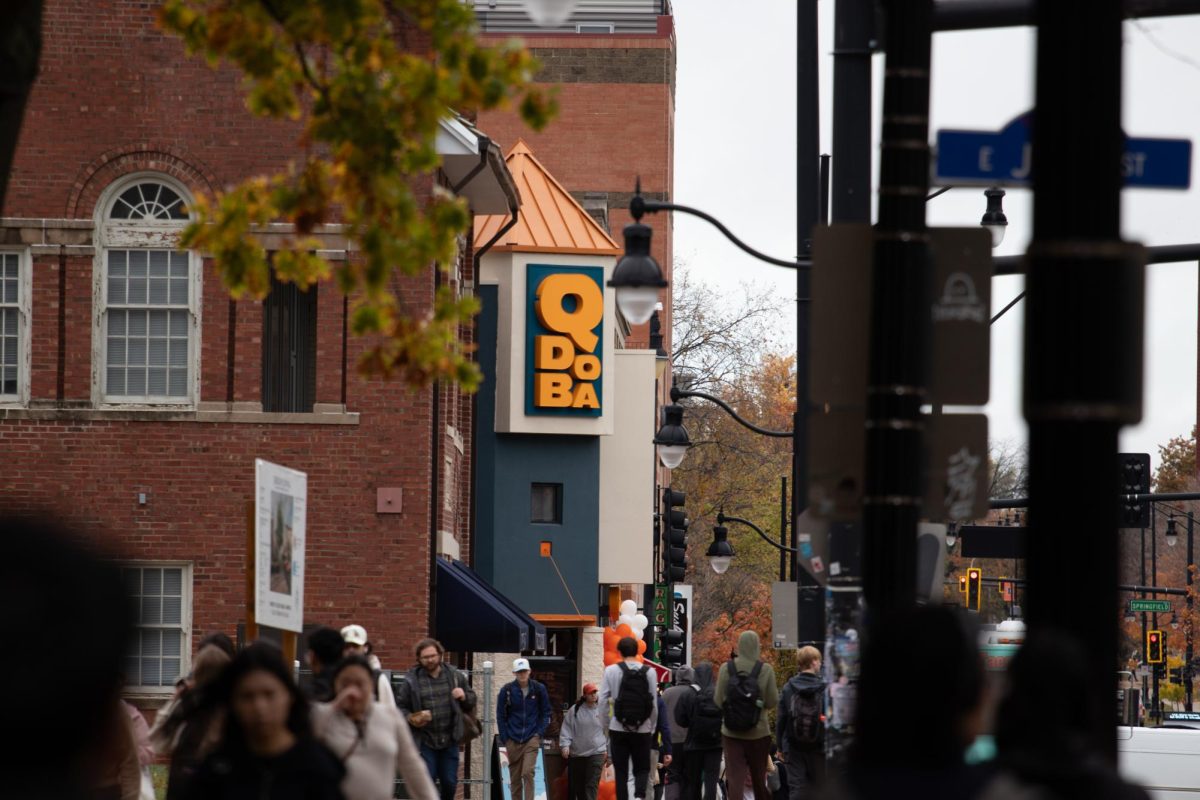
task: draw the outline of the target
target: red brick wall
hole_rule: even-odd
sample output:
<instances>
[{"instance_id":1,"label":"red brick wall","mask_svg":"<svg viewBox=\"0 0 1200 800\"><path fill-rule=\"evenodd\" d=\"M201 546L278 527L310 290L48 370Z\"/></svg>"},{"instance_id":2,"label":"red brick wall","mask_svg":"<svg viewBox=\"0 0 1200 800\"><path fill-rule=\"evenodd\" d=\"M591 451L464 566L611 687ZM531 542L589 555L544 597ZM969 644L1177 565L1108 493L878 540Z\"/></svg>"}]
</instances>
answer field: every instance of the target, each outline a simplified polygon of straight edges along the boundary
<instances>
[{"instance_id":1,"label":"red brick wall","mask_svg":"<svg viewBox=\"0 0 1200 800\"><path fill-rule=\"evenodd\" d=\"M675 39L672 32L657 36L543 35L524 38L527 45L541 56L545 75L576 74L570 82L556 83L560 114L540 133L527 128L513 111L480 112L477 124L506 151L522 137L551 174L571 192L606 192L610 194L609 223L612 237L622 246L621 229L631 221L626 200L640 175L643 192L669 199L673 197L674 88L673 81ZM659 214L645 220L654 230L652 253L669 279L674 251L670 215ZM648 325L637 326L626 343L630 347L648 347ZM670 303L664 301L663 330L668 342L671 327ZM589 50L608 50L615 55L610 59L586 58ZM657 53L638 58L637 50L664 51L660 57ZM495 33L484 38L501 40L507 37Z\"/></svg>"},{"instance_id":2,"label":"red brick wall","mask_svg":"<svg viewBox=\"0 0 1200 800\"><path fill-rule=\"evenodd\" d=\"M256 456L308 473L306 623L364 624L386 667L409 664L411 644L428 630L431 498L453 531L466 535L469 450L455 463L461 486L451 513L441 512L441 497L431 497L432 390L361 379L353 366L365 343L349 341L346 408L361 415L355 426L147 421L86 418L91 395L93 258L89 255L38 252L33 264L31 405L45 407L48 420L0 412L0 504L5 510L52 509L71 516L130 559L187 561L193 564L193 630L196 637L218 628L231 634L244 615L245 508L252 495ZM5 217L91 219L100 193L120 176L145 169L173 175L195 191L209 191L261 172L277 170L298 157L295 126L256 119L245 111L238 76L228 69L212 70L154 27L155 4L128 0L47 0L42 69L30 101L9 188ZM229 396L230 302L213 268L204 264L199 400L225 402ZM343 302L332 283L318 289L317 403L343 402ZM232 400L261 401L261 304L245 298L236 303ZM410 309L429 308L433 279L428 273L401 282ZM403 513L376 514L376 489L401 487ZM471 432L469 401L459 400L437 429L450 420L465 437ZM66 303L60 308L60 279Z\"/></svg>"}]
</instances>

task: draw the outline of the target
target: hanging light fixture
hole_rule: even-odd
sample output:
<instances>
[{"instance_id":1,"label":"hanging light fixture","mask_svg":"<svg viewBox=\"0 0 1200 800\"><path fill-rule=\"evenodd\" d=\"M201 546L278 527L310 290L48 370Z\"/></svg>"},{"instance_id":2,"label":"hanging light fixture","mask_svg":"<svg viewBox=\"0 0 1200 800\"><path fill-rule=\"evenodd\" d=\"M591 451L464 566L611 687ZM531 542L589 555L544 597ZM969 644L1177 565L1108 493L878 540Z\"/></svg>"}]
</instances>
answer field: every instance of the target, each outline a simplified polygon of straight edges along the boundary
<instances>
[{"instance_id":1,"label":"hanging light fixture","mask_svg":"<svg viewBox=\"0 0 1200 800\"><path fill-rule=\"evenodd\" d=\"M719 575L727 571L735 554L731 544L727 539L728 529L721 524L713 528L714 538L706 553L714 572Z\"/></svg>"},{"instance_id":2,"label":"hanging light fixture","mask_svg":"<svg viewBox=\"0 0 1200 800\"><path fill-rule=\"evenodd\" d=\"M1006 192L1002 189L993 187L984 191L987 202L987 206L981 221L981 225L989 230L992 236L992 247L997 248L1002 243L1008 223L1002 204Z\"/></svg>"},{"instance_id":3,"label":"hanging light fixture","mask_svg":"<svg viewBox=\"0 0 1200 800\"><path fill-rule=\"evenodd\" d=\"M668 286L659 265L650 253L652 229L640 223L642 204L631 202L631 209L635 222L624 227L625 253L617 263L607 284L615 290L617 306L630 324L635 325L646 323L651 317L659 301L659 290ZM635 200L640 200L640 178L637 183Z\"/></svg>"},{"instance_id":4,"label":"hanging light fixture","mask_svg":"<svg viewBox=\"0 0 1200 800\"><path fill-rule=\"evenodd\" d=\"M947 525L945 538L947 550L952 550L956 545L958 538L957 523L951 522Z\"/></svg>"},{"instance_id":5,"label":"hanging light fixture","mask_svg":"<svg viewBox=\"0 0 1200 800\"><path fill-rule=\"evenodd\" d=\"M689 436L683 425L683 408L678 405L673 404L663 407L664 422L653 439L660 460L665 468L674 469L679 466L691 445Z\"/></svg>"},{"instance_id":6,"label":"hanging light fixture","mask_svg":"<svg viewBox=\"0 0 1200 800\"><path fill-rule=\"evenodd\" d=\"M1168 546L1173 547L1178 543L1178 534L1176 521L1173 514L1169 514L1165 536L1166 542Z\"/></svg>"}]
</instances>

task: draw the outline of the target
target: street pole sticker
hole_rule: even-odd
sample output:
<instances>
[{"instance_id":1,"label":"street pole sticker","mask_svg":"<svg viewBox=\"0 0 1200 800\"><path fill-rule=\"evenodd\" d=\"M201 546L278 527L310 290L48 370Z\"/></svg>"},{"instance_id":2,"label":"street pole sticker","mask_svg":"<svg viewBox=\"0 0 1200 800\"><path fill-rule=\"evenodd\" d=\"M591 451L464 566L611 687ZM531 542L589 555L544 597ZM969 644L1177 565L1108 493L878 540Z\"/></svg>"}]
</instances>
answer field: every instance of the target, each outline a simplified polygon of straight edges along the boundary
<instances>
[{"instance_id":1,"label":"street pole sticker","mask_svg":"<svg viewBox=\"0 0 1200 800\"><path fill-rule=\"evenodd\" d=\"M258 624L298 633L302 632L307 474L256 458L255 529L255 617Z\"/></svg>"}]
</instances>

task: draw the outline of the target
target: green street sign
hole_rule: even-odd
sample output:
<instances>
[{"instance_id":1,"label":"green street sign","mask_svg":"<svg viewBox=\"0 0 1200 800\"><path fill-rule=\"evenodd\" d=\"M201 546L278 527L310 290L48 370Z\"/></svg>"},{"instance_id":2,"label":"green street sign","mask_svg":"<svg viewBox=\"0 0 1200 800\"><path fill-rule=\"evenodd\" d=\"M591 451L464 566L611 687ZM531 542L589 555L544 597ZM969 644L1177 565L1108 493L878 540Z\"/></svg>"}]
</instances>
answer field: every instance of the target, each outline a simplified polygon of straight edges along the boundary
<instances>
[{"instance_id":1,"label":"green street sign","mask_svg":"<svg viewBox=\"0 0 1200 800\"><path fill-rule=\"evenodd\" d=\"M1143 612L1164 613L1172 611L1170 600L1142 599L1131 599L1129 602L1129 612Z\"/></svg>"},{"instance_id":2,"label":"green street sign","mask_svg":"<svg viewBox=\"0 0 1200 800\"><path fill-rule=\"evenodd\" d=\"M654 588L654 598L652 608L651 620L654 625L666 626L668 622L669 605L667 597L668 586L662 584L656 584ZM658 642L656 638L655 644L657 649Z\"/></svg>"}]
</instances>

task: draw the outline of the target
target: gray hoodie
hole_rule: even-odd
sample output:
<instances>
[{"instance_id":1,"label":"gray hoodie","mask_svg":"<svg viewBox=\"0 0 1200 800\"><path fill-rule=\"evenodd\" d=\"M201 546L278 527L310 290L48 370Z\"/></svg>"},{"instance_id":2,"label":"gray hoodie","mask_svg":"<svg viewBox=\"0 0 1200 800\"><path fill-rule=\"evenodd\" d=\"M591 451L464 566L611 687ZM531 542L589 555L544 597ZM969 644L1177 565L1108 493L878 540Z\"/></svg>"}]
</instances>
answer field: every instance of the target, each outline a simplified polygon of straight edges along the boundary
<instances>
[{"instance_id":1,"label":"gray hoodie","mask_svg":"<svg viewBox=\"0 0 1200 800\"><path fill-rule=\"evenodd\" d=\"M662 697L668 713L668 718L671 722L670 728L672 744L676 745L684 743L687 737L687 728L676 723L676 708L681 697L686 693L691 694L694 690L691 685L695 683L695 672L690 666L684 665L675 670L674 677L674 684L663 692Z\"/></svg>"}]
</instances>

